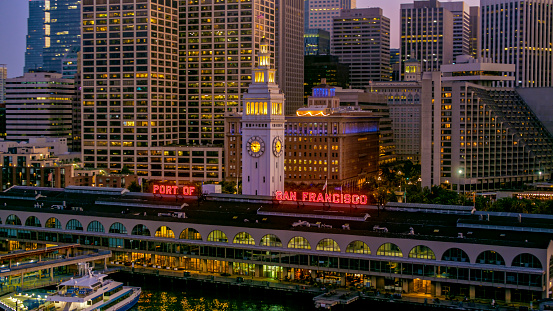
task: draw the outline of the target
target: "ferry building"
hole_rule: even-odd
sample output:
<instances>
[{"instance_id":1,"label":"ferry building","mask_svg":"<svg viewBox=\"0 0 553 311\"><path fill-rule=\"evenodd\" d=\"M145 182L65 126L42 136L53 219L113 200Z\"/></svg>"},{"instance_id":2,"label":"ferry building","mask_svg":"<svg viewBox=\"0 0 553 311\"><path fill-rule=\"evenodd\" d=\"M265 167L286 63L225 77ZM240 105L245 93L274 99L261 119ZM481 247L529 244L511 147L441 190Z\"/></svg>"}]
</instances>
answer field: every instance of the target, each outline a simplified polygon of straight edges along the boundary
<instances>
[{"instance_id":1,"label":"ferry building","mask_svg":"<svg viewBox=\"0 0 553 311\"><path fill-rule=\"evenodd\" d=\"M551 216L471 212L470 207L407 205L389 206L383 211L367 205L363 194L357 194L354 205L352 194L348 203L319 202L317 193L284 193L278 198L263 196L234 196L222 194L208 194L207 200L199 201L191 193L198 190L179 186L168 194L131 193L124 189L108 188L69 187L65 189L14 187L0 195L5 206L0 212L0 246L3 250L30 249L49 244L61 245L77 243L90 248L111 250L113 255L111 261L165 269L178 268L193 272L263 277L300 282L334 283L340 286L372 287L381 291L430 294L434 296L455 295L509 302L525 302L550 297L553 259Z\"/></svg>"}]
</instances>

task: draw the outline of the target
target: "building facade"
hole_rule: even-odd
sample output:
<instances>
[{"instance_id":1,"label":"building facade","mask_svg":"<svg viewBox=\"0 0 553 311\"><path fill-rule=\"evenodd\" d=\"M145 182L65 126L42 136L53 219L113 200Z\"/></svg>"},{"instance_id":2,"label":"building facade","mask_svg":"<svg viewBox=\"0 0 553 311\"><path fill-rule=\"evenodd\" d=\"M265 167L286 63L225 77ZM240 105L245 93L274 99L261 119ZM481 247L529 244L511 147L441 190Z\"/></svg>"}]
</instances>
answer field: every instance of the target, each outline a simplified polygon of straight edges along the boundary
<instances>
[{"instance_id":1,"label":"building facade","mask_svg":"<svg viewBox=\"0 0 553 311\"><path fill-rule=\"evenodd\" d=\"M364 87L372 81L390 81L390 19L382 15L382 9L377 8L342 10L340 16L333 18L334 30L332 35L331 54L339 57L341 63L348 64L350 68L350 86L359 88Z\"/></svg>"},{"instance_id":2,"label":"building facade","mask_svg":"<svg viewBox=\"0 0 553 311\"><path fill-rule=\"evenodd\" d=\"M549 178L553 164L553 137L530 108L518 94L514 88L494 87L493 84L507 83L514 80L514 65L479 62L470 58L458 59L455 65L442 66L442 72L424 73L422 89L421 132L422 186L442 185L455 191L485 191L521 187L526 183ZM506 77L503 73L512 73Z\"/></svg>"},{"instance_id":3,"label":"building facade","mask_svg":"<svg viewBox=\"0 0 553 311\"><path fill-rule=\"evenodd\" d=\"M318 55L326 55L330 54L330 40L331 40L329 32L321 29L306 29L304 35L304 55L311 55L309 56Z\"/></svg>"},{"instance_id":4,"label":"building facade","mask_svg":"<svg viewBox=\"0 0 553 311\"><path fill-rule=\"evenodd\" d=\"M44 25L45 30L46 30L43 55L44 59L43 70L47 71L62 72L62 60L71 49L80 47L81 39L81 0L45 0L44 11L45 16Z\"/></svg>"},{"instance_id":5,"label":"building facade","mask_svg":"<svg viewBox=\"0 0 553 311\"><path fill-rule=\"evenodd\" d=\"M286 101L285 114L289 115L293 115L297 109L303 106L303 88L304 76L303 71L297 68L303 68L304 43L303 41L304 29L303 25L304 15L304 11L303 0L276 0L276 29L276 51L275 49L277 76L277 81L280 87L286 96Z\"/></svg>"},{"instance_id":6,"label":"building facade","mask_svg":"<svg viewBox=\"0 0 553 311\"><path fill-rule=\"evenodd\" d=\"M471 46L471 14L469 6L463 1L456 1L454 2L440 2L441 6L451 12L453 16L453 57L460 55L472 55Z\"/></svg>"},{"instance_id":7,"label":"building facade","mask_svg":"<svg viewBox=\"0 0 553 311\"><path fill-rule=\"evenodd\" d=\"M421 90L422 72L420 72L420 63L416 60L405 62L406 66L405 81L379 82L375 82L371 84L370 91L386 95L388 104L390 117L392 121L393 139L395 144L397 160L408 160L416 163L420 162L421 148L420 123L421 123Z\"/></svg>"},{"instance_id":8,"label":"building facade","mask_svg":"<svg viewBox=\"0 0 553 311\"><path fill-rule=\"evenodd\" d=\"M305 20L306 29L322 29L329 32L332 36L333 30L333 19L339 16L342 10L356 9L356 0L307 0L305 6Z\"/></svg>"},{"instance_id":9,"label":"building facade","mask_svg":"<svg viewBox=\"0 0 553 311\"><path fill-rule=\"evenodd\" d=\"M6 135L6 109L5 105L6 93L7 69L7 66L4 64L0 64L0 137L5 137Z\"/></svg>"},{"instance_id":10,"label":"building facade","mask_svg":"<svg viewBox=\"0 0 553 311\"><path fill-rule=\"evenodd\" d=\"M29 16L27 20L27 31L26 42L25 61L24 72L42 70L44 64L43 51L45 43L45 0L31 0L29 3Z\"/></svg>"},{"instance_id":11,"label":"building facade","mask_svg":"<svg viewBox=\"0 0 553 311\"><path fill-rule=\"evenodd\" d=\"M402 62L412 58L417 59L421 61L423 71L433 71L438 70L442 64L450 64L453 60L454 34L454 16L450 11L442 6L442 3L436 0L430 0L426 1L417 1L407 4L401 4L401 34L400 38ZM457 41L460 43L466 41L463 39ZM464 35L464 25L461 32ZM465 21L464 14L461 20Z\"/></svg>"},{"instance_id":12,"label":"building facade","mask_svg":"<svg viewBox=\"0 0 553 311\"><path fill-rule=\"evenodd\" d=\"M327 85L345 88L349 88L349 66L346 64L340 63L338 57L330 55L321 55L319 56L305 56L304 69L305 78L304 85L304 94L305 104L307 106L308 98L312 93L312 89L319 84L322 79L325 79Z\"/></svg>"},{"instance_id":13,"label":"building facade","mask_svg":"<svg viewBox=\"0 0 553 311\"><path fill-rule=\"evenodd\" d=\"M393 290L405 294L422 294L443 300L447 297L477 299L489 305L494 301L503 304L517 303L527 307L531 303L551 296L551 262L553 247L547 234L552 230L545 225L552 218L539 214L539 222L527 215L491 213L491 220L480 220L487 214L463 209L443 210L430 205L424 214L416 213L416 208L408 207L403 211L388 207L392 212L379 216L376 211L364 209L357 214L348 204L328 204L329 209L351 216L346 227L342 216L322 211L324 206L307 203L300 205L294 202L263 209L270 201L255 203L244 202L252 197L243 196L226 198L232 202L218 201L202 203L205 210L196 210L194 218L159 217L151 215L121 214L130 207L132 213L139 211L129 201L140 199L147 204L163 204L167 207L180 206L184 201L191 206L197 204L192 199L176 201L173 195L138 195L118 189L71 188L66 189L38 189L53 199L37 199L43 208L33 208L28 200L13 198L23 196L30 188L15 188L0 195L9 204L1 211L0 235L4 241L13 241L22 248L31 243L64 245L77 243L86 248L111 250L113 255L110 261L165 270L179 268L199 274L216 276L226 272L233 277L269 278L277 281L293 282L298 285L315 282L343 288L366 287L381 292ZM82 207L83 211L49 209L52 204L74 207ZM311 211L309 221L298 223L297 212ZM210 209L218 209L222 217L214 217ZM384 216L394 220L383 228ZM493 227L499 224L502 229L500 235ZM413 217L426 225L413 223Z\"/></svg>"},{"instance_id":14,"label":"building facade","mask_svg":"<svg viewBox=\"0 0 553 311\"><path fill-rule=\"evenodd\" d=\"M341 105L355 109L359 109L369 111L373 114L373 116L378 118L379 138L379 156L378 163L379 165L396 161L396 150L393 134L392 120L390 117L390 109L387 103L387 99L386 95L358 89L350 89L336 88L336 95L340 100Z\"/></svg>"},{"instance_id":15,"label":"building facade","mask_svg":"<svg viewBox=\"0 0 553 311\"><path fill-rule=\"evenodd\" d=\"M8 79L6 85L6 138L12 140L28 140L32 137L62 137L70 139L72 134L73 108L75 100L77 102L74 80L63 78L62 74L42 72L31 72L19 77Z\"/></svg>"},{"instance_id":16,"label":"building facade","mask_svg":"<svg viewBox=\"0 0 553 311\"><path fill-rule=\"evenodd\" d=\"M511 86L524 87L553 87L553 52L550 48L553 44L553 19L549 18L553 13L553 2L549 0L536 0L520 2L508 0L482 0L481 5L481 23L482 57L488 58L497 63L515 64L515 80Z\"/></svg>"}]
</instances>

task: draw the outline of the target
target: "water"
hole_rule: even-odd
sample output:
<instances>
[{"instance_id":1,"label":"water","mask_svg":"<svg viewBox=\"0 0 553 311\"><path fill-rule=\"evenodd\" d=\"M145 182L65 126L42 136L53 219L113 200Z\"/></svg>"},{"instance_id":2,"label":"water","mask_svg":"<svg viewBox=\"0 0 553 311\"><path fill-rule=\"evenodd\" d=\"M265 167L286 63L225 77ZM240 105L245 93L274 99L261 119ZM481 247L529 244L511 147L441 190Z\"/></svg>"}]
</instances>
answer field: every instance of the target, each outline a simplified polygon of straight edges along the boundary
<instances>
[{"instance_id":1,"label":"water","mask_svg":"<svg viewBox=\"0 0 553 311\"><path fill-rule=\"evenodd\" d=\"M117 274L109 277L132 286L142 286L142 294L138 303L131 311L241 311L310 311L315 310L312 296L295 294L259 289L250 289L243 287L239 289L220 285L217 287L211 284L204 284L197 282L187 282L176 280L172 281L164 278L157 279L153 277L133 276L126 274Z\"/></svg>"}]
</instances>

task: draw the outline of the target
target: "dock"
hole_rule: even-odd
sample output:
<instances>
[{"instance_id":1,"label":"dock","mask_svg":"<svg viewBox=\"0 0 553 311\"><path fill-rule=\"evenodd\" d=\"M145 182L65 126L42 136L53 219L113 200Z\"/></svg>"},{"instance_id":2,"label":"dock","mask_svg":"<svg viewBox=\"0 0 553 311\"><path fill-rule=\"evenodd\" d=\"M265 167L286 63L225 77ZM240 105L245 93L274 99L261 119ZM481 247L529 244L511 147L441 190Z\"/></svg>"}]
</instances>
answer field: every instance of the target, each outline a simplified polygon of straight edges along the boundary
<instances>
[{"instance_id":1,"label":"dock","mask_svg":"<svg viewBox=\"0 0 553 311\"><path fill-rule=\"evenodd\" d=\"M333 290L326 293L324 293L313 298L314 303L316 308L329 309L329 311L332 307L340 304L345 305L352 303L360 298L359 292L355 292L339 291Z\"/></svg>"}]
</instances>

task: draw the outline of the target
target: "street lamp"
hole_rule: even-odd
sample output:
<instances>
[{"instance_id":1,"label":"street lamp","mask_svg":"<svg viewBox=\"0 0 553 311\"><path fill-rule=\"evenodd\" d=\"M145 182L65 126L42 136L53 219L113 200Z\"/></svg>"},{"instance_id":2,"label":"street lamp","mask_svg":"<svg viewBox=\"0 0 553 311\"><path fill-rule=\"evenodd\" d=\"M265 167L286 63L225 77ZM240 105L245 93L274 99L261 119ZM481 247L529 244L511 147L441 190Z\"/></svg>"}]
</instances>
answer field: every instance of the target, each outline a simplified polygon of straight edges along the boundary
<instances>
[{"instance_id":1,"label":"street lamp","mask_svg":"<svg viewBox=\"0 0 553 311\"><path fill-rule=\"evenodd\" d=\"M458 170L459 176L459 187L461 187L461 177L463 173L463 170L461 169ZM464 180L463 183L462 193L464 196L465 185Z\"/></svg>"}]
</instances>

